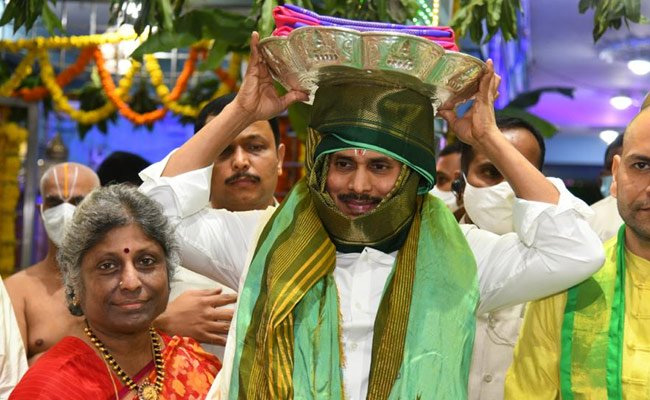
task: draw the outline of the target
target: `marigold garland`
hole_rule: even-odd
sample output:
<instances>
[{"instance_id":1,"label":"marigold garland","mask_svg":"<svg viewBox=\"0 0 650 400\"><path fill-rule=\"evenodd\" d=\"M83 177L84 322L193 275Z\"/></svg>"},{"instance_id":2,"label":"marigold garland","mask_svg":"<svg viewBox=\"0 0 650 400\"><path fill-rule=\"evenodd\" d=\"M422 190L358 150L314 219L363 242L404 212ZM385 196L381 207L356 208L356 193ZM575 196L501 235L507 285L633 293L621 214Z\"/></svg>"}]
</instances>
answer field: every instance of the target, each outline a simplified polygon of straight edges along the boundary
<instances>
[{"instance_id":1,"label":"marigold garland","mask_svg":"<svg viewBox=\"0 0 650 400\"><path fill-rule=\"evenodd\" d=\"M96 46L91 46L82 49L76 61L59 74L56 78L57 84L61 87L65 87L75 78L82 73L92 58L93 53ZM15 95L22 97L25 101L32 102L41 100L46 97L49 93L48 89L44 86L40 86L32 88L24 88L17 91Z\"/></svg>"},{"instance_id":2,"label":"marigold garland","mask_svg":"<svg viewBox=\"0 0 650 400\"><path fill-rule=\"evenodd\" d=\"M14 123L0 124L0 200L0 244L0 272L3 276L7 276L13 272L15 263L15 248L16 244L15 227L15 210L19 196L19 190L17 178L21 163L19 153L20 146L26 141L28 134L27 130Z\"/></svg>"},{"instance_id":3,"label":"marigold garland","mask_svg":"<svg viewBox=\"0 0 650 400\"><path fill-rule=\"evenodd\" d=\"M73 108L57 83L54 76L54 72L49 60L48 50L44 48L38 50L38 55L41 66L41 77L45 85L51 94L54 105L57 109L66 113L74 120L85 125L89 125L94 124L109 117L115 110L115 106L111 101L107 101L105 105L95 110L87 111L78 110ZM113 95L120 97L126 94L131 85L133 77L139 68L135 62L130 71L123 77L119 83L119 89L112 91Z\"/></svg>"},{"instance_id":4,"label":"marigold garland","mask_svg":"<svg viewBox=\"0 0 650 400\"><path fill-rule=\"evenodd\" d=\"M221 81L219 87L210 100L203 102L197 107L179 104L177 100L186 89L189 80L194 73L199 53L205 50L208 42L204 41L195 44L190 50L190 54L172 90L165 85L163 73L158 62L153 55L145 55L145 63L152 83L163 104L161 108L144 114L140 114L131 109L125 101L132 85L133 77L140 67L139 63L133 61L131 70L121 79L116 88L111 76L105 67L105 62L97 45L135 39L136 35L125 35L118 33L107 33L99 35L21 39L14 41L0 40L0 50L15 52L24 49L29 50L10 78L0 86L0 96L19 96L28 101L38 101L50 94L56 109L67 114L74 120L80 123L90 125L107 118L117 109L120 113L135 124L150 124L164 117L168 109L185 116L196 117L201 109L211 100L235 90L241 64L241 55L233 54L228 71L219 68L215 72ZM109 100L105 105L95 110L86 111L74 109L70 104L62 89L76 77L83 72L91 57L95 59L103 87ZM55 77L47 49L74 47L83 48L76 61ZM14 92L20 84L32 71L32 65L36 57L40 61L43 86L32 88L24 88Z\"/></svg>"},{"instance_id":5,"label":"marigold garland","mask_svg":"<svg viewBox=\"0 0 650 400\"><path fill-rule=\"evenodd\" d=\"M78 48L82 48L92 46L98 46L102 44L117 43L122 41L133 40L137 38L137 34L123 34L115 32L108 33L82 36L56 37L38 37L31 39L19 39L15 41L5 40L0 40L0 50L4 50L12 52L17 52L23 49L46 49L69 48L73 47Z\"/></svg>"},{"instance_id":6,"label":"marigold garland","mask_svg":"<svg viewBox=\"0 0 650 400\"><path fill-rule=\"evenodd\" d=\"M195 117L198 113L194 114L195 110L192 106L180 105L176 101L185 89L190 78L194 72L199 53L198 49L193 47L190 50L189 56L184 65L181 73L177 79L175 86L170 93L168 88L164 83L164 78L162 70L154 55L150 54L144 56L145 66L150 75L150 80L162 102L165 107L178 114Z\"/></svg>"},{"instance_id":7,"label":"marigold garland","mask_svg":"<svg viewBox=\"0 0 650 400\"><path fill-rule=\"evenodd\" d=\"M152 85L154 86L165 107L178 114L191 117L196 117L204 106L210 101L216 98L224 95L236 90L236 81L239 70L241 66L241 54L233 53L228 73L221 68L215 70L221 81L218 89L211 99L200 104L199 107L193 107L189 105L182 105L176 101L181 93L176 91L182 82L184 90L194 70L198 53L191 53L195 50L194 46L191 50L190 55L177 81L175 88L170 92L164 82L164 77L160 66L154 55L145 55L145 66L149 73Z\"/></svg>"},{"instance_id":8,"label":"marigold garland","mask_svg":"<svg viewBox=\"0 0 650 400\"><path fill-rule=\"evenodd\" d=\"M94 52L94 56L98 71L101 81L107 96L112 104L117 108L120 114L135 124L142 125L151 124L156 121L163 118L167 112L167 108L160 108L153 111L142 114L138 113L131 109L127 103L122 99L119 93L116 89L113 81L111 75L105 67L104 60L100 50L98 49ZM139 70L141 64L133 60L132 65L132 70L136 65Z\"/></svg>"},{"instance_id":9,"label":"marigold garland","mask_svg":"<svg viewBox=\"0 0 650 400\"><path fill-rule=\"evenodd\" d=\"M26 55L21 61L14 72L9 79L0 86L0 96L7 97L11 95L15 89L19 86L23 79L27 77L32 71L32 66L35 56L34 51L29 51Z\"/></svg>"}]
</instances>

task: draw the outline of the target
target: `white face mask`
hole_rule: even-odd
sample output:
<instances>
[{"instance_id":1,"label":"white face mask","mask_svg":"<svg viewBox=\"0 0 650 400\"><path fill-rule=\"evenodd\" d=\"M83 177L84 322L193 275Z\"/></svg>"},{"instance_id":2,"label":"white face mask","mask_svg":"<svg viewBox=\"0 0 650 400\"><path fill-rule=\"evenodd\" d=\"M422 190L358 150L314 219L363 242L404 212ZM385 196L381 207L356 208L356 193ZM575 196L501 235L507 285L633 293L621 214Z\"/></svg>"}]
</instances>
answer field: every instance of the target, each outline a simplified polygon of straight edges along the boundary
<instances>
[{"instance_id":1,"label":"white face mask","mask_svg":"<svg viewBox=\"0 0 650 400\"><path fill-rule=\"evenodd\" d=\"M441 199L445 204L452 212L456 211L459 207L458 207L456 198L455 194L451 191L444 191L437 188L437 186L434 186L430 193L435 196Z\"/></svg>"},{"instance_id":2,"label":"white face mask","mask_svg":"<svg viewBox=\"0 0 650 400\"><path fill-rule=\"evenodd\" d=\"M44 222L44 226L49 238L59 248L65 235L66 226L73 216L76 206L67 202L71 198L75 188L79 172L77 166L75 165L71 184L69 190L62 191L57 171L57 167L53 169L53 175L58 195L65 202L44 211L41 203L41 214ZM68 178L68 164L64 164L64 172Z\"/></svg>"},{"instance_id":3,"label":"white face mask","mask_svg":"<svg viewBox=\"0 0 650 400\"><path fill-rule=\"evenodd\" d=\"M471 185L467 182L464 190L463 199L464 206L468 216L479 228L487 230L500 235L514 231L513 222L513 210L515 194L507 181L505 181L493 186L478 188Z\"/></svg>"},{"instance_id":4,"label":"white face mask","mask_svg":"<svg viewBox=\"0 0 650 400\"><path fill-rule=\"evenodd\" d=\"M67 225L72 218L72 217L76 208L77 207L69 203L66 202L48 209L44 211L41 204L41 214L44 222L44 226L49 238L59 247L60 246L65 234L65 230Z\"/></svg>"}]
</instances>

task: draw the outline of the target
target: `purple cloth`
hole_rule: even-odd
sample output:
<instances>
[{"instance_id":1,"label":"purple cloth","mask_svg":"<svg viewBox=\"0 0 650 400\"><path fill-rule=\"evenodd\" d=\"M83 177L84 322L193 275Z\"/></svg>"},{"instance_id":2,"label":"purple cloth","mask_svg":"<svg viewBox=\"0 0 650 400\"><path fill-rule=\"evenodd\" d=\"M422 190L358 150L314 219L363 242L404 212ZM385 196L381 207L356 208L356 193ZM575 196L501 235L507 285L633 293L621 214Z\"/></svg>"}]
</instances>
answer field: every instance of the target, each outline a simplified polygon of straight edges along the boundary
<instances>
[{"instance_id":1,"label":"purple cloth","mask_svg":"<svg viewBox=\"0 0 650 400\"><path fill-rule=\"evenodd\" d=\"M395 31L419 36L442 37L452 37L454 31L447 27L433 27L413 25L404 25L378 22L364 21L360 21L328 16L322 16L312 11L290 4L280 6L302 15L303 18L317 22L322 26L336 26L345 27L362 31L378 30L383 31ZM411 32L419 32L417 33L409 33Z\"/></svg>"}]
</instances>

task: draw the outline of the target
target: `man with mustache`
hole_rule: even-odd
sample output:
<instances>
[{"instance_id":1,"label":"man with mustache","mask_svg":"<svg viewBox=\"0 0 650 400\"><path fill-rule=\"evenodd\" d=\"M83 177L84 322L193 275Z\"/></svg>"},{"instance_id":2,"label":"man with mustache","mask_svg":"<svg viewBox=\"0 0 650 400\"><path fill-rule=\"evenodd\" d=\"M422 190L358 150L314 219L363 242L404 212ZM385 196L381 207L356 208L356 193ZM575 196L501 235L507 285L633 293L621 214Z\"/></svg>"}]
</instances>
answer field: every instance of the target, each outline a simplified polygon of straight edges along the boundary
<instances>
[{"instance_id":1,"label":"man with mustache","mask_svg":"<svg viewBox=\"0 0 650 400\"><path fill-rule=\"evenodd\" d=\"M281 143L278 122L276 118L265 120L254 121L240 133L234 139L215 159L212 175L210 200L213 208L221 208L231 211L263 210L270 206L275 205L274 193L277 185L278 178L282 173L282 165L285 153L285 146ZM204 107L199 115L195 124L195 132L199 132L202 127L222 112L224 108L235 99L234 93L216 99Z\"/></svg>"},{"instance_id":2,"label":"man with mustache","mask_svg":"<svg viewBox=\"0 0 650 400\"><path fill-rule=\"evenodd\" d=\"M564 292L529 304L515 351L514 360L507 374L505 391L507 399L533 398L538 399L646 399L650 390L650 375L647 370L650 363L650 261L650 108L641 111L628 126L623 141L622 154L613 156L611 194L615 197L620 215L624 222L619 228L618 233L604 243L605 263L595 275Z\"/></svg>"},{"instance_id":3,"label":"man with mustache","mask_svg":"<svg viewBox=\"0 0 650 400\"><path fill-rule=\"evenodd\" d=\"M201 245L181 249L186 266L235 286L242 284L236 317L230 330L223 371L208 398L348 399L379 398L466 398L468 371L474 333L475 314L544 296L577 283L596 270L603 259L599 241L582 217L567 203L570 193L557 190L503 137L494 124L493 104L499 81L489 61L472 109L460 119L450 107L439 111L461 139L485 150L511 183L519 199L517 212L521 214L516 234L501 237L468 225L461 228L443 202L427 194L435 182L433 131L434 110L430 98L410 88L382 84L369 77L340 82L323 80L314 96L306 158L307 175L274 212L214 213L209 221L198 217L196 206L207 200L211 162L250 121L265 119L282 111L293 101L307 101L307 94L293 90L279 98L257 47L259 36L253 33L249 66L238 96L225 110L166 160L159 178L146 173L142 190L160 202L182 236L191 233L202 240Z\"/></svg>"},{"instance_id":4,"label":"man with mustache","mask_svg":"<svg viewBox=\"0 0 650 400\"><path fill-rule=\"evenodd\" d=\"M277 118L272 119L255 121L243 130L216 158L213 165L211 180L210 204L205 206L205 213L210 213L210 209L224 209L234 212L265 209L276 204L274 194L282 167L286 147L281 143ZM215 281L180 266L171 280L170 302L166 311L156 321L163 330L179 335L192 337L201 342L205 348L222 358L224 350L225 338L233 311L232 303L236 302L236 291ZM211 101L200 112L195 123L195 133L222 112L225 107L233 101L235 94L229 94Z\"/></svg>"}]
</instances>

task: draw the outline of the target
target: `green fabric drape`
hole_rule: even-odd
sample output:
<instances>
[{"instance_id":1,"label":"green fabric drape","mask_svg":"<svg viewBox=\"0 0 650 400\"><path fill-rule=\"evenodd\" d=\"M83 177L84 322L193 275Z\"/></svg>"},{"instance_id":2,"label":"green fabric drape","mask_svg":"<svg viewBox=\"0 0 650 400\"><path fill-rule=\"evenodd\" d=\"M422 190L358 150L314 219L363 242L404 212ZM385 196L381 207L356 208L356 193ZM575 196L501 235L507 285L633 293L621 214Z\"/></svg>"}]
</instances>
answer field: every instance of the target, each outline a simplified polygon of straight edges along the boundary
<instances>
[{"instance_id":1,"label":"green fabric drape","mask_svg":"<svg viewBox=\"0 0 650 400\"><path fill-rule=\"evenodd\" d=\"M338 296L332 273L336 259L333 245L318 217L306 182L300 181L264 229L239 300L236 334L237 339L230 393L230 398L265 399L343 399L342 366ZM474 332L474 313L478 298L476 263L464 237L453 216L440 200L426 196L419 200L420 207L388 281L376 320L368 398L464 398Z\"/></svg>"},{"instance_id":2,"label":"green fabric drape","mask_svg":"<svg viewBox=\"0 0 650 400\"><path fill-rule=\"evenodd\" d=\"M622 225L616 237L605 243L606 261L602 268L590 278L568 290L561 335L560 380L561 393L564 400L569 400L586 395L613 400L622 398L621 380L624 331L625 303L625 225Z\"/></svg>"}]
</instances>

